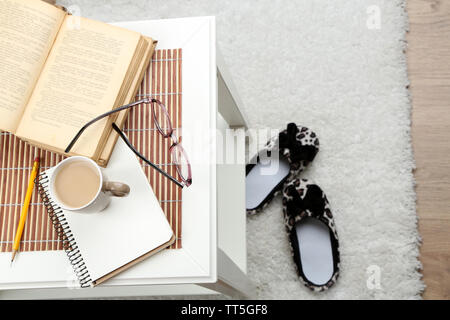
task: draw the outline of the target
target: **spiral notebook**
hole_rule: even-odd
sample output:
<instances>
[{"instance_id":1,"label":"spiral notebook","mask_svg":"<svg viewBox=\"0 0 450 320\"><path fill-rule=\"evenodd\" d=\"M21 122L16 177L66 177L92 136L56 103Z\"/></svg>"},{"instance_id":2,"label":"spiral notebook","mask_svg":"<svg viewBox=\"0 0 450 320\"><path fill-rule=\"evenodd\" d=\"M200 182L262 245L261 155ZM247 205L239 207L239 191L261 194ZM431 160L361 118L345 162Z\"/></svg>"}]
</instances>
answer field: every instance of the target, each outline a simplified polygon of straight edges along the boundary
<instances>
[{"instance_id":1,"label":"spiral notebook","mask_svg":"<svg viewBox=\"0 0 450 320\"><path fill-rule=\"evenodd\" d=\"M84 214L61 210L48 195L48 183L52 175L53 168L41 173L38 179L38 189L56 231L63 242L63 246L78 278L81 287L96 286L143 260L169 246L174 242L175 236L143 171L139 162L131 150L119 138L107 168L102 169L110 181L119 181L128 184L131 190L130 194L124 198L112 198L111 203L103 212L92 214Z\"/></svg>"}]
</instances>

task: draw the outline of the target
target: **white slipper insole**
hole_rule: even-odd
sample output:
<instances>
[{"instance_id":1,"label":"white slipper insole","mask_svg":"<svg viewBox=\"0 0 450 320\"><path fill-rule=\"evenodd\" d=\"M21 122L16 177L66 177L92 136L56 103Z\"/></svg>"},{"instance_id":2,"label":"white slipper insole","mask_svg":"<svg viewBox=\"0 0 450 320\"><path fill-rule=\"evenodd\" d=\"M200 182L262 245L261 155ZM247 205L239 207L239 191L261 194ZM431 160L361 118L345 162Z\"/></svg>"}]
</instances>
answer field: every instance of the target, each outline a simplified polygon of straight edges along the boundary
<instances>
[{"instance_id":1,"label":"white slipper insole","mask_svg":"<svg viewBox=\"0 0 450 320\"><path fill-rule=\"evenodd\" d=\"M258 207L267 196L289 173L290 168L288 160L284 158L280 158L278 163L267 161L267 163L257 163L248 174L246 177L246 209L252 209ZM278 164L278 169L276 166Z\"/></svg>"},{"instance_id":2,"label":"white slipper insole","mask_svg":"<svg viewBox=\"0 0 450 320\"><path fill-rule=\"evenodd\" d=\"M307 218L295 226L299 245L301 263L304 275L308 280L317 285L322 285L327 283L331 279L333 272L333 259L330 235L330 232L326 225L320 221L314 218Z\"/></svg>"}]
</instances>

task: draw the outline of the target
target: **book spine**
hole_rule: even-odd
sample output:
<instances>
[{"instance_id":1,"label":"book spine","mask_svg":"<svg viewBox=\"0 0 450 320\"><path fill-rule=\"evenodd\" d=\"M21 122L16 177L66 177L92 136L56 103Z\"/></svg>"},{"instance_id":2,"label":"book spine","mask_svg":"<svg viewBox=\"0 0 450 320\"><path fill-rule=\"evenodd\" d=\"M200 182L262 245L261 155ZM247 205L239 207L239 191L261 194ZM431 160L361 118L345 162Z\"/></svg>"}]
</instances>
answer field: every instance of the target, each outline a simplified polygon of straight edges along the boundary
<instances>
[{"instance_id":1,"label":"book spine","mask_svg":"<svg viewBox=\"0 0 450 320\"><path fill-rule=\"evenodd\" d=\"M85 262L84 262L77 244L62 210L50 197L48 189L49 179L45 172L36 177L36 183L42 201L47 211L49 217L54 227L59 239L62 241L63 247L73 268L75 273L82 288L90 287L92 282L91 278L87 269Z\"/></svg>"}]
</instances>

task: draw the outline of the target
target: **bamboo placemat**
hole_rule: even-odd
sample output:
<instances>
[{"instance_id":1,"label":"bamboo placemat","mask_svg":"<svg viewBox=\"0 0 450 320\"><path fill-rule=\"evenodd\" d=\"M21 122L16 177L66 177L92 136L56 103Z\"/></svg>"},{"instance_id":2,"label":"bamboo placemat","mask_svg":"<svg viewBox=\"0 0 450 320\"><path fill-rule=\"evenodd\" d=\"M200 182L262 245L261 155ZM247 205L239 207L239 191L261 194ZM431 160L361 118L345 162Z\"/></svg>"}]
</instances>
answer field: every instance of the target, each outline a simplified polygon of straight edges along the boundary
<instances>
[{"instance_id":1,"label":"bamboo placemat","mask_svg":"<svg viewBox=\"0 0 450 320\"><path fill-rule=\"evenodd\" d=\"M0 252L10 252L20 215L21 208L32 167L33 160L36 154L41 157L41 172L54 166L65 157L29 145L11 134L0 131ZM182 49L168 49L166 50L156 50L151 63L145 75L136 99L149 95L161 100L167 106L176 133L181 132L182 88L181 89ZM131 111L125 127L125 131L133 145L151 161L176 177L176 169L171 163L169 152L169 139L164 139L156 130L151 117L151 110L149 106L140 106ZM27 220L21 242L20 251L34 251L63 250L62 245L49 219L36 190L33 194ZM143 168L167 218L172 227L177 238L171 249L181 248L181 189L141 161Z\"/></svg>"}]
</instances>

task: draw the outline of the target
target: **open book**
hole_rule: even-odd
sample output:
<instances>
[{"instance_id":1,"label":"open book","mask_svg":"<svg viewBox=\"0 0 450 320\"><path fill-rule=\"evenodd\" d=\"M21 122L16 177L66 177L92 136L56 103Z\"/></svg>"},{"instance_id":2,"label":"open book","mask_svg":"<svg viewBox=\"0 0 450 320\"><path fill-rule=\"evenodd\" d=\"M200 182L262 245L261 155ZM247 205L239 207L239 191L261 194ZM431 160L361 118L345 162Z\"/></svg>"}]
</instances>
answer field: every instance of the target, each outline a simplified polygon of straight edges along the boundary
<instances>
[{"instance_id":1,"label":"open book","mask_svg":"<svg viewBox=\"0 0 450 320\"><path fill-rule=\"evenodd\" d=\"M0 2L0 97L0 130L7 131L36 146L61 154L81 127L96 116L132 101L137 91L155 48L156 42L138 33L104 23L67 14L63 9L38 0L8 0ZM107 164L118 136L111 125L114 120L120 128L124 123L127 112L123 111L117 115L101 120L88 128L74 146L70 155L80 155L90 157L103 167Z\"/></svg>"}]
</instances>

